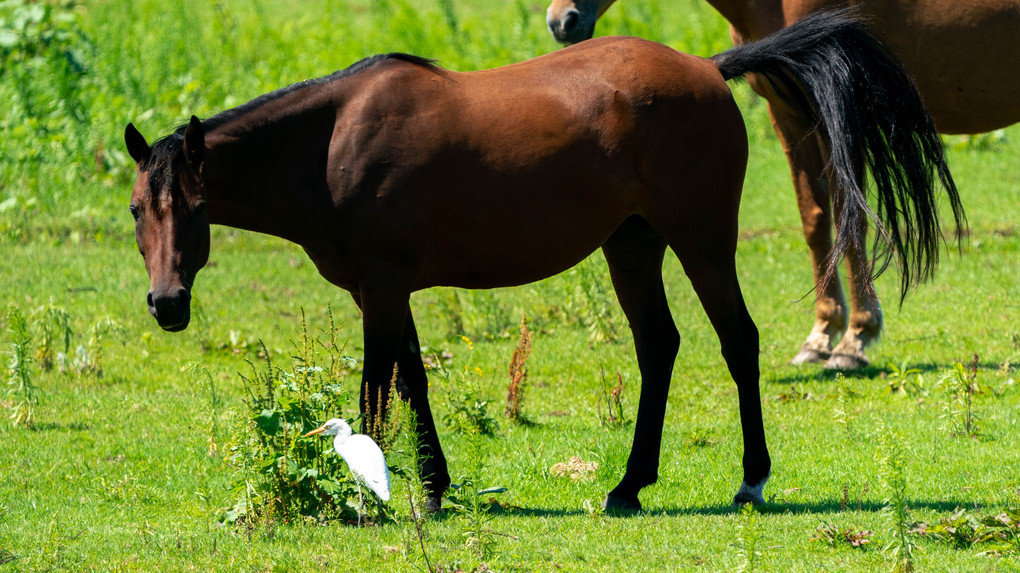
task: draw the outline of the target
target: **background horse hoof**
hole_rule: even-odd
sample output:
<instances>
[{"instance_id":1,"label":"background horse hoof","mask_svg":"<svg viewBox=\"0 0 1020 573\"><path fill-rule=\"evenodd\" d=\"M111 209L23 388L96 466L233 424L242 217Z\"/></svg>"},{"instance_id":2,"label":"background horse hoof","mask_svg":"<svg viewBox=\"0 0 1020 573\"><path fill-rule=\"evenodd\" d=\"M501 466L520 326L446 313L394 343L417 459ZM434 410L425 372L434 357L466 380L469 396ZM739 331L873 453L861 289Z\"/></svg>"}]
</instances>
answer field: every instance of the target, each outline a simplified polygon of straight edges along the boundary
<instances>
[{"instance_id":1,"label":"background horse hoof","mask_svg":"<svg viewBox=\"0 0 1020 573\"><path fill-rule=\"evenodd\" d=\"M829 359L824 364L824 369L835 370L855 370L867 367L870 363L869 359L862 353L846 354L848 353L833 353Z\"/></svg>"},{"instance_id":2,"label":"background horse hoof","mask_svg":"<svg viewBox=\"0 0 1020 573\"><path fill-rule=\"evenodd\" d=\"M794 365L798 365L812 363L823 363L830 359L831 353L829 350L821 350L809 347L805 344L794 358L790 360L789 364Z\"/></svg>"},{"instance_id":3,"label":"background horse hoof","mask_svg":"<svg viewBox=\"0 0 1020 573\"><path fill-rule=\"evenodd\" d=\"M640 512L642 508L640 503L636 498L632 500L611 495L607 495L603 507L604 511L608 514L615 515L625 515Z\"/></svg>"}]
</instances>

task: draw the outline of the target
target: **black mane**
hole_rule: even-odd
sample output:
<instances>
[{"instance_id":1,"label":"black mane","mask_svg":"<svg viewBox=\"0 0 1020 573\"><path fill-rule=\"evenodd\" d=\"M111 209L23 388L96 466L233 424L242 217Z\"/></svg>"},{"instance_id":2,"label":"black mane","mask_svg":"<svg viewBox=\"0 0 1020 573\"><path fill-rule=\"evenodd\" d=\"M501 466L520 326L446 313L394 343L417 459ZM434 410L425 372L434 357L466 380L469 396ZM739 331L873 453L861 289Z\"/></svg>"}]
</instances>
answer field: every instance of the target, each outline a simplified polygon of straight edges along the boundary
<instances>
[{"instance_id":1,"label":"black mane","mask_svg":"<svg viewBox=\"0 0 1020 573\"><path fill-rule=\"evenodd\" d=\"M246 103L219 113L203 121L203 127L208 131L246 114L266 104L303 89L326 84L355 75L383 61L390 60L400 60L439 71L434 60L404 53L395 52L367 57L329 75L299 82L273 91L257 97ZM159 181L168 172L178 173L178 162L184 158L177 152L182 148L187 123L179 126L171 133L153 142L150 154L145 166L150 170L149 181L150 190L159 190ZM154 197L159 191L153 191Z\"/></svg>"}]
</instances>

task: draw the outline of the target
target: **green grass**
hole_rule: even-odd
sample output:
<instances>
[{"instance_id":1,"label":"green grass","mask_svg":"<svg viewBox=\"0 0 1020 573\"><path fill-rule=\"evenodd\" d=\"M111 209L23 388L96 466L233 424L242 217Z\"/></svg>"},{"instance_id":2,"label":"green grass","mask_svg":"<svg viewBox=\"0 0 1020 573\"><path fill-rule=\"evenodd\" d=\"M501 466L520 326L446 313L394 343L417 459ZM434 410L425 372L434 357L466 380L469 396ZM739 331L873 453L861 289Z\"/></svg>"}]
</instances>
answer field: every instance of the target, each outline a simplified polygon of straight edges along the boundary
<instances>
[{"instance_id":1,"label":"green grass","mask_svg":"<svg viewBox=\"0 0 1020 573\"><path fill-rule=\"evenodd\" d=\"M47 304L68 310L74 347L88 345L89 329L108 316L124 328L104 341L103 377L33 370L39 391L32 430L0 420L0 564L0 570L424 570L402 480L394 478L396 522L368 528L278 522L251 530L218 526L217 517L230 503L230 469L225 459L230 411L241 408L241 381L259 339L283 362L295 351L303 308L312 329L325 328L328 306L342 323L351 356L361 356L359 317L348 296L324 282L300 249L276 239L215 228L211 265L200 273L195 290L198 315L192 327L179 335L160 332L144 308L148 280L133 244L126 205L133 176L122 146L123 126L133 120L150 139L196 114L204 116L306 77L323 75L374 52L406 51L437 58L449 68L467 70L504 64L557 49L544 27L544 6L531 2L301 2L288 2L89 2L76 9L77 27L88 41L76 43L89 72L79 78L48 60L20 87L9 70L0 79L0 101L14 102L0 120L0 305L17 304L37 330L31 311ZM846 378L853 395L840 400L839 383L821 368L786 366L814 318L808 293L811 277L786 166L760 102L739 86L738 97L748 121L752 153L742 209L738 267L748 305L761 333L763 411L775 470L765 494L777 496L751 519L728 506L740 480L741 445L735 392L707 320L675 259L665 263L667 291L683 341L669 398L659 483L643 492L644 514L617 519L593 511L622 475L634 426L612 429L599 425L600 369L625 379L624 411L635 416L639 381L625 320L617 307L609 307L621 340L594 345L578 315L578 270L530 286L484 294L438 288L411 297L424 346L453 353L451 384L433 375L431 389L436 418L470 380L500 414L520 315L526 313L534 336L525 413L535 426L502 425L498 436L484 440L483 485L508 487L498 498L507 505L486 526L499 533L484 560L464 546L465 517L451 514L426 521L426 547L433 563L470 570L485 562L494 570L731 570L747 564L743 544L753 538L759 571L891 570L893 557L881 550L895 534L885 514L882 450L893 439L900 448L910 519L934 523L961 505L984 515L1020 505L1017 365L1020 353L1020 239L1018 228L1020 127L949 152L973 230L961 255L946 251L939 276L896 307L896 277L888 274L877 286L886 299L886 332L870 353L874 367ZM610 10L599 32L640 34L704 56L727 47L726 25L703 1L632 0ZM976 440L952 434L945 393L935 387L941 371L979 355ZM918 536L916 559L921 571L1015 571L1018 555L998 557ZM863 550L811 540L822 520L840 528L875 531ZM920 369L927 396L889 394L889 364ZM473 465L467 436L440 429L455 481ZM549 467L575 456L600 464L589 482L553 477ZM194 382L181 368L198 361L211 371L215 389ZM77 97L88 120L76 123L58 95ZM35 116L19 103L17 90L34 90ZM2 323L4 383L10 356L7 323ZM604 262L594 256L595 276L608 289ZM835 411L841 407L851 423L850 436ZM354 374L343 382L353 392L359 382ZM451 312L453 297L460 302L460 321Z\"/></svg>"}]
</instances>

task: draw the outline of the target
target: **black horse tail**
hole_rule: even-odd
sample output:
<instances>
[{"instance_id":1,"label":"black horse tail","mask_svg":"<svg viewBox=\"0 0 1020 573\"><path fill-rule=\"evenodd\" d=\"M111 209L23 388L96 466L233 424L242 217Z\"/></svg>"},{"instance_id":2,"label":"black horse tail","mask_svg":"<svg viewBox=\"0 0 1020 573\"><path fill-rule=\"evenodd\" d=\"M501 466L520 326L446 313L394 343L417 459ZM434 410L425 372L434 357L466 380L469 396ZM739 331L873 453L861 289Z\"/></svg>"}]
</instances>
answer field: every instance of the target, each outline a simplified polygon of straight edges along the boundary
<instances>
[{"instance_id":1,"label":"black horse tail","mask_svg":"<svg viewBox=\"0 0 1020 573\"><path fill-rule=\"evenodd\" d=\"M877 230L871 266L872 279L885 270L894 256L901 269L901 301L912 285L930 278L937 267L941 232L936 201L936 179L947 192L958 232L967 225L956 187L946 163L942 143L915 87L892 52L851 9L817 12L766 38L732 48L711 58L727 81L753 72L764 78L787 104L811 117L829 150L829 183L836 223L836 237L822 284L833 279L840 256L859 256L860 268L868 268L861 222L864 215L873 220ZM865 167L870 172L877 188L877 213L869 206L866 192Z\"/></svg>"}]
</instances>

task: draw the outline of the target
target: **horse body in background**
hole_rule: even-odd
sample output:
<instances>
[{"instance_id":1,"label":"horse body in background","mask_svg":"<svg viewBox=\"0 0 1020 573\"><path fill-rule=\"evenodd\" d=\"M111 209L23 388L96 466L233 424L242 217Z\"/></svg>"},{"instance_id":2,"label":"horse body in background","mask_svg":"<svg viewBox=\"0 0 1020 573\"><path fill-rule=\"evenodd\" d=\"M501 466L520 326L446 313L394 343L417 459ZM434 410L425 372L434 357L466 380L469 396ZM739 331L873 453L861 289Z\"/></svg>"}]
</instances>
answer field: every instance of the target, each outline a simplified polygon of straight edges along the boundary
<instances>
[{"instance_id":1,"label":"horse body in background","mask_svg":"<svg viewBox=\"0 0 1020 573\"><path fill-rule=\"evenodd\" d=\"M862 217L868 207L863 180L867 158L876 158L878 218L908 274L924 277L932 271L940 240L935 195L940 182L959 206L932 123L912 86L883 46L856 20L837 13L818 15L769 38L704 59L636 38L604 38L501 69L464 73L445 71L418 57L396 54L367 59L337 74L287 87L202 121L197 118L150 146L132 124L125 131L126 145L139 170L130 205L138 245L151 281L146 304L161 327L172 332L187 328L194 277L208 259L211 223L276 235L302 245L325 279L350 292L363 314L364 366L359 406L370 429L386 409L381 400L397 366L396 388L417 413L430 509L436 510L451 479L430 409L427 381L409 301L410 292L438 285L479 288L525 284L563 271L601 247L609 265L613 284L633 332L642 382L632 450L624 477L606 499L607 508L640 508L639 489L656 481L665 408L679 337L668 308L660 271L667 246L677 255L718 335L723 356L737 385L744 445L744 478L735 501L759 501L771 467L761 416L757 330L744 304L736 274L737 216L747 157L745 123L725 82L753 71L772 79L793 104L818 117L835 158L833 173L843 182L838 201L846 217ZM849 245L861 239L859 226L851 226L837 235ZM830 61L842 61L850 76L832 77Z\"/></svg>"},{"instance_id":2,"label":"horse body in background","mask_svg":"<svg viewBox=\"0 0 1020 573\"><path fill-rule=\"evenodd\" d=\"M984 132L1020 122L1020 74L1008 72L1020 69L1020 0L754 0L707 0L730 23L733 40L737 45L767 36L809 14L834 7L853 5L888 43L914 81L940 132L948 134ZM833 217L825 169L828 158L824 144L814 134L814 121L784 103L767 82L752 75L747 79L754 90L768 100L773 126L787 154L816 281L824 274L825 263L831 258ZM883 322L879 300L873 290L870 269L856 263L864 257L848 257L847 267L850 290L850 313L839 280L830 281L817 293L815 325L792 363L825 362L827 367L842 369L857 368L869 364L863 349L880 334ZM615 0L553 0L547 12L547 23L554 36L563 43L574 43L592 37L596 21ZM832 341L843 335L835 349Z\"/></svg>"}]
</instances>

